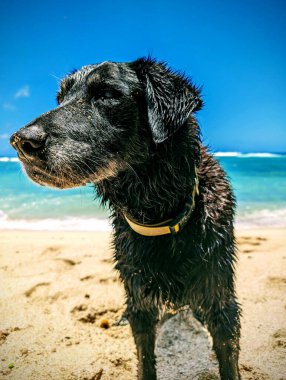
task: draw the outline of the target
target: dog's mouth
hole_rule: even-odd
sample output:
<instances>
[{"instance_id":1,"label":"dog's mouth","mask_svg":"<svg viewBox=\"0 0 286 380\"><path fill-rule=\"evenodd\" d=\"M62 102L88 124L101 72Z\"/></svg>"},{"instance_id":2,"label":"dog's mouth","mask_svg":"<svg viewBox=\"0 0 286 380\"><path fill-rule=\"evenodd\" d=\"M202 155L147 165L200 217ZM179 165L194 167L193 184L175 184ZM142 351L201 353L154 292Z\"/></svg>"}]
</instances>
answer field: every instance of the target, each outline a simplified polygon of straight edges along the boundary
<instances>
[{"instance_id":1,"label":"dog's mouth","mask_svg":"<svg viewBox=\"0 0 286 380\"><path fill-rule=\"evenodd\" d=\"M63 189L71 188L86 185L89 181L83 178L75 173L62 169L61 171L59 168L53 169L43 162L32 162L18 155L28 176L32 180L38 184L42 186L46 186L54 188Z\"/></svg>"},{"instance_id":2,"label":"dog's mouth","mask_svg":"<svg viewBox=\"0 0 286 380\"><path fill-rule=\"evenodd\" d=\"M67 189L86 185L91 182L95 184L105 179L116 176L118 172L117 165L112 161L104 165L98 166L96 170L87 171L84 165L80 166L80 163L72 163L64 165L56 162L52 165L50 165L46 162L39 159L30 159L21 153L17 153L29 178L40 185L61 189Z\"/></svg>"}]
</instances>

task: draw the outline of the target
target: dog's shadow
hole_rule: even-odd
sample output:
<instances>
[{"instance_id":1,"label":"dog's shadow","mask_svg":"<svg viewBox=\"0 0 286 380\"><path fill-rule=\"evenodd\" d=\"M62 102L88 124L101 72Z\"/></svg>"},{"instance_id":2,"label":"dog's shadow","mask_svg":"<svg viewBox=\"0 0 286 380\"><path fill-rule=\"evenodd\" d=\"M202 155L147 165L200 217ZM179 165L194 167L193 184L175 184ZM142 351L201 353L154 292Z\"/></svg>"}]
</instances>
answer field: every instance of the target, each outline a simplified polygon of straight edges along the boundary
<instances>
[{"instance_id":1,"label":"dog's shadow","mask_svg":"<svg viewBox=\"0 0 286 380\"><path fill-rule=\"evenodd\" d=\"M169 318L159 327L156 345L157 367L158 380L172 380L176 379L185 380L215 380L219 379L218 374L218 364L214 353L211 348L212 344L210 336L207 331L198 320L194 318L190 310L183 310L171 318Z\"/></svg>"}]
</instances>

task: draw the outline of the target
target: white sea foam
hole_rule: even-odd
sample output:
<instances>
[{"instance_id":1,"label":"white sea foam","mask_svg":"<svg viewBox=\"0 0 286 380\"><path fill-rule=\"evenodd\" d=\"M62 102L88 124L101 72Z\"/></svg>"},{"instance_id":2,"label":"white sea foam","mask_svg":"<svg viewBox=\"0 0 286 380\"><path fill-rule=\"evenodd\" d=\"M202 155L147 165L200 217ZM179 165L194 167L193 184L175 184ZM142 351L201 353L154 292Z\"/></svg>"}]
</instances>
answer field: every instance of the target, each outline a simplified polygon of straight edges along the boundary
<instances>
[{"instance_id":1,"label":"white sea foam","mask_svg":"<svg viewBox=\"0 0 286 380\"><path fill-rule=\"evenodd\" d=\"M0 157L0 162L19 162L19 158L15 157Z\"/></svg>"},{"instance_id":2,"label":"white sea foam","mask_svg":"<svg viewBox=\"0 0 286 380\"><path fill-rule=\"evenodd\" d=\"M277 157L281 157L284 155L274 153L270 153L264 152L266 153L242 153L242 154L238 156L241 157L264 157L268 158Z\"/></svg>"},{"instance_id":3,"label":"white sea foam","mask_svg":"<svg viewBox=\"0 0 286 380\"><path fill-rule=\"evenodd\" d=\"M256 157L261 157L270 158L277 157L281 157L285 156L283 154L273 153L264 152L258 153L251 153L233 152L217 152L213 154L218 157L237 157L241 158Z\"/></svg>"},{"instance_id":4,"label":"white sea foam","mask_svg":"<svg viewBox=\"0 0 286 380\"><path fill-rule=\"evenodd\" d=\"M70 217L59 219L54 218L46 219L10 219L4 212L0 210L0 230L23 230L46 231L111 231L111 226L108 219L89 218L79 217ZM248 228L263 227L286 227L286 207L278 210L273 210L265 209L252 212L242 215L238 215L236 219L236 227L244 229Z\"/></svg>"},{"instance_id":5,"label":"white sea foam","mask_svg":"<svg viewBox=\"0 0 286 380\"><path fill-rule=\"evenodd\" d=\"M9 219L5 213L0 210L0 230L22 230L45 231L111 231L111 225L107 219L85 218L79 218L71 217L63 219L41 219L37 220L35 219L31 220L23 219Z\"/></svg>"},{"instance_id":6,"label":"white sea foam","mask_svg":"<svg viewBox=\"0 0 286 380\"><path fill-rule=\"evenodd\" d=\"M241 155L241 153L239 152L218 152L214 153L215 156L222 157L237 157Z\"/></svg>"},{"instance_id":7,"label":"white sea foam","mask_svg":"<svg viewBox=\"0 0 286 380\"><path fill-rule=\"evenodd\" d=\"M240 228L263 227L271 226L272 227L286 227L286 208L282 208L274 210L265 209L259 210L247 213L248 214L240 215L236 218L236 226Z\"/></svg>"}]
</instances>

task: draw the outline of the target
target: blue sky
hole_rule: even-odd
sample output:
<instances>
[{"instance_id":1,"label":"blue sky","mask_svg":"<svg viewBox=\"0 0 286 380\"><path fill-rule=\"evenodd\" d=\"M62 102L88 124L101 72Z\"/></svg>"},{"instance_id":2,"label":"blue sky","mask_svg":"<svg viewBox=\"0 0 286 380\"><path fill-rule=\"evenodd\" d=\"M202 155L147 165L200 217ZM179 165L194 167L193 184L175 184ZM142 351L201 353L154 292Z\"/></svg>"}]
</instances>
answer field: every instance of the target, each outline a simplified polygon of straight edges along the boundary
<instances>
[{"instance_id":1,"label":"blue sky","mask_svg":"<svg viewBox=\"0 0 286 380\"><path fill-rule=\"evenodd\" d=\"M203 134L203 141L216 151L286 152L286 2L282 0L196 1L189 0L165 1L158 0L132 1L115 0L55 1L48 2L9 0L0 3L0 156L14 154L8 143L9 135L35 117L55 106L55 95L60 78L73 69L81 66L106 60L117 61L129 61L150 54L155 58L167 61L171 67L183 71L193 78L194 82L203 86L204 108L198 115Z\"/></svg>"}]
</instances>

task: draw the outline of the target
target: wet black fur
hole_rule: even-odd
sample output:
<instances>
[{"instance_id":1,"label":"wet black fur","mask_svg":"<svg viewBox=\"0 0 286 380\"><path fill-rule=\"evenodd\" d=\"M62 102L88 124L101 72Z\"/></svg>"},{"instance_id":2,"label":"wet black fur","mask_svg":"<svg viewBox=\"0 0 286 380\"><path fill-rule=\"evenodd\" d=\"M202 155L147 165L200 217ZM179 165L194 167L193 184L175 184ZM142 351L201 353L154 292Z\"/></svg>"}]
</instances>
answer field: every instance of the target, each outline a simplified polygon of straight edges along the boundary
<instances>
[{"instance_id":1,"label":"wet black fur","mask_svg":"<svg viewBox=\"0 0 286 380\"><path fill-rule=\"evenodd\" d=\"M156 380L154 348L156 324L163 308L190 305L193 310L207 326L213 338L214 348L219 362L221 380L240 380L238 365L240 326L239 318L240 310L236 299L234 287L235 242L233 228L235 201L225 173L213 156L201 144L199 127L193 113L201 108L200 91L186 78L169 70L166 65L147 59L141 59L129 64L105 63L101 65L88 66L72 74L63 81L58 97L61 106L40 117L18 132L18 137L27 140L45 134L45 146L36 151L24 144L16 147L28 173L34 180L42 184L59 187L70 187L93 181L104 203L109 206L114 230L114 251L115 265L125 286L127 313L137 348L138 356L138 379L143 380ZM124 217L124 213L141 223L155 223L176 216L182 209L195 184L195 168L197 168L199 180L199 193L196 197L195 209L185 228L177 234L153 237L144 237L131 230Z\"/></svg>"}]
</instances>

